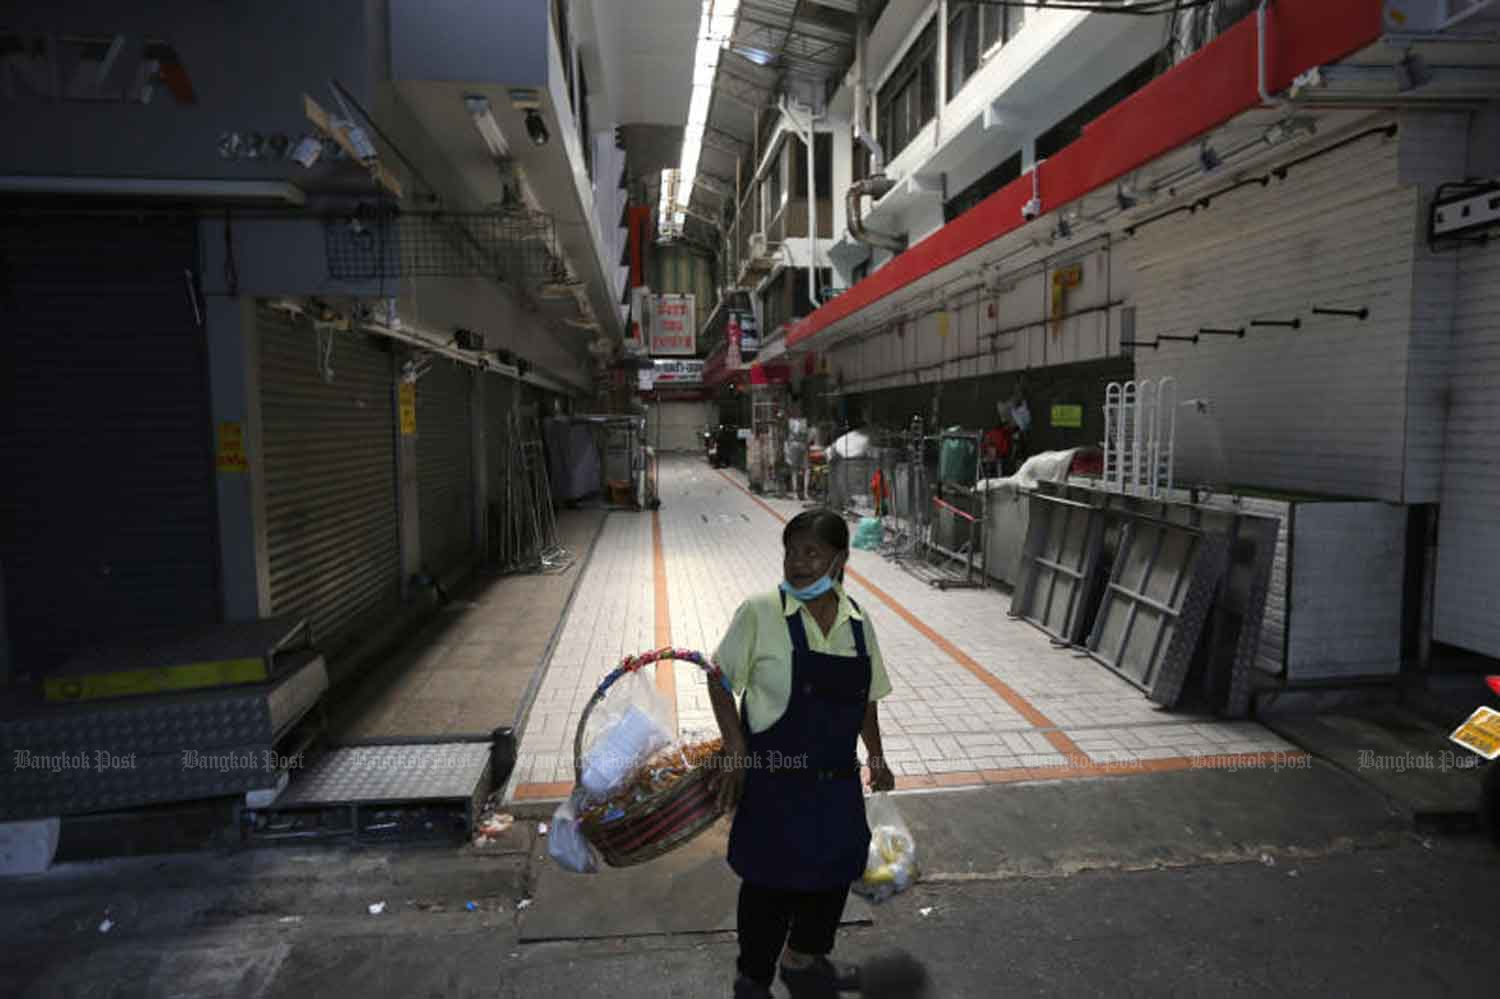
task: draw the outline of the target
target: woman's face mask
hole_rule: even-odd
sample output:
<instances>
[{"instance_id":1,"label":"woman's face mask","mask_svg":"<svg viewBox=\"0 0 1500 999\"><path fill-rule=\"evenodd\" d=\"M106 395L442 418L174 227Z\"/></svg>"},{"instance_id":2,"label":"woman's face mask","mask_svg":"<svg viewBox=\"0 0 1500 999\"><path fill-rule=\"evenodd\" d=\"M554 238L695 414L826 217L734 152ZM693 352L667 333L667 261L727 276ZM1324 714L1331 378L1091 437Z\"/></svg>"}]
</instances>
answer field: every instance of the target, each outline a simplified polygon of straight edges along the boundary
<instances>
[{"instance_id":1,"label":"woman's face mask","mask_svg":"<svg viewBox=\"0 0 1500 999\"><path fill-rule=\"evenodd\" d=\"M787 544L784 557L784 580L781 584L782 591L806 603L830 591L843 566L846 554L814 538L797 536Z\"/></svg>"}]
</instances>

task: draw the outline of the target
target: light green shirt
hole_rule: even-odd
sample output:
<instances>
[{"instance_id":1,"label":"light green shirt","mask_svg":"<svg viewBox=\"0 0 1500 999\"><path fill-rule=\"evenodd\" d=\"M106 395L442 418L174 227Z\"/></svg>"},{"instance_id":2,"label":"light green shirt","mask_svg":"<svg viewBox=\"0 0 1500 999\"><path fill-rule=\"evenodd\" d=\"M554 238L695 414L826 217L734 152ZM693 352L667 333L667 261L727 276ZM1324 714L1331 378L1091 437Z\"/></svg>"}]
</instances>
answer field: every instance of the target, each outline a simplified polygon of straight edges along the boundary
<instances>
[{"instance_id":1,"label":"light green shirt","mask_svg":"<svg viewBox=\"0 0 1500 999\"><path fill-rule=\"evenodd\" d=\"M839 600L836 619L827 636L801 601L788 596L784 613L780 590L748 598L738 609L729 628L714 654L734 692L743 695L746 715L752 732L762 732L776 722L785 712L790 699L793 653L788 617L801 613L810 651L853 658L857 653L851 621L862 620L867 650L871 659L870 702L889 695L891 688L871 620L854 606L841 587L835 587Z\"/></svg>"}]
</instances>

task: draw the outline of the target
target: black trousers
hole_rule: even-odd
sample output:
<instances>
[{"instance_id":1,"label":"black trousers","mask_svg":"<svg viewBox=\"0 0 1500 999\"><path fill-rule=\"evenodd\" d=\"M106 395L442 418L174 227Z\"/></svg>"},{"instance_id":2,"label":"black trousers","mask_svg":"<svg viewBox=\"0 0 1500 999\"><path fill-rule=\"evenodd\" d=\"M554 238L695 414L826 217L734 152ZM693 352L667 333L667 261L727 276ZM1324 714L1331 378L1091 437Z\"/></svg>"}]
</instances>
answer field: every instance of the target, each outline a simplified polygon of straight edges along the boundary
<instances>
[{"instance_id":1,"label":"black trousers","mask_svg":"<svg viewBox=\"0 0 1500 999\"><path fill-rule=\"evenodd\" d=\"M835 937L849 891L848 886L818 892L795 892L769 888L742 881L739 897L737 919L740 950L738 969L742 975L764 986L770 986L774 979L777 962L785 945L800 953L812 955L826 955L832 951Z\"/></svg>"}]
</instances>

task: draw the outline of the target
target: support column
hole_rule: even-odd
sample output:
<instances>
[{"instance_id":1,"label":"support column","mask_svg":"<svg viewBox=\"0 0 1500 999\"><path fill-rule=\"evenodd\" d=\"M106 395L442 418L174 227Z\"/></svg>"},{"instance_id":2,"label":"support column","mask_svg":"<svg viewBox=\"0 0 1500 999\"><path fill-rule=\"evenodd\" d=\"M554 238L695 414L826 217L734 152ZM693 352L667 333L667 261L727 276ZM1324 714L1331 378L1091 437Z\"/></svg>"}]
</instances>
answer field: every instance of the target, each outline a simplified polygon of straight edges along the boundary
<instances>
[{"instance_id":1,"label":"support column","mask_svg":"<svg viewBox=\"0 0 1500 999\"><path fill-rule=\"evenodd\" d=\"M205 314L213 429L215 440L219 546L219 566L223 616L226 621L244 621L269 616L271 610L261 438L259 350L254 298L207 296Z\"/></svg>"},{"instance_id":2,"label":"support column","mask_svg":"<svg viewBox=\"0 0 1500 999\"><path fill-rule=\"evenodd\" d=\"M933 149L939 149L943 139L943 112L948 99L948 71L949 67L948 46L949 8L948 0L939 0L938 11L937 65Z\"/></svg>"},{"instance_id":3,"label":"support column","mask_svg":"<svg viewBox=\"0 0 1500 999\"><path fill-rule=\"evenodd\" d=\"M413 597L413 580L420 573L421 559L417 457L416 384L405 380L402 370L406 362L416 356L410 348L400 347L392 351L393 404L397 409L397 437L396 458L397 500L401 562L401 595L404 603Z\"/></svg>"}]
</instances>

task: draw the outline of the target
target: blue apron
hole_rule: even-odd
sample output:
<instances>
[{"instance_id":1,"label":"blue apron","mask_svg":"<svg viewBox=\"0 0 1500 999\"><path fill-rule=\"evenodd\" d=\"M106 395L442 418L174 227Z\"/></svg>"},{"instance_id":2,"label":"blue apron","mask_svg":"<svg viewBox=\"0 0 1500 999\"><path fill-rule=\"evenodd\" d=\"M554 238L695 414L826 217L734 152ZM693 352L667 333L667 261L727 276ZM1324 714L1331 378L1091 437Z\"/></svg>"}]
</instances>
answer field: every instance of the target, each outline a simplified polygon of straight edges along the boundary
<instances>
[{"instance_id":1,"label":"blue apron","mask_svg":"<svg viewBox=\"0 0 1500 999\"><path fill-rule=\"evenodd\" d=\"M763 887L808 892L844 887L863 876L871 836L866 820L856 743L865 717L872 669L861 620L851 620L857 655L849 657L814 652L810 649L801 612L787 619L793 648L790 698L784 714L762 733L750 733L748 719L743 720L752 764L731 829L728 854L729 865L744 880Z\"/></svg>"}]
</instances>

